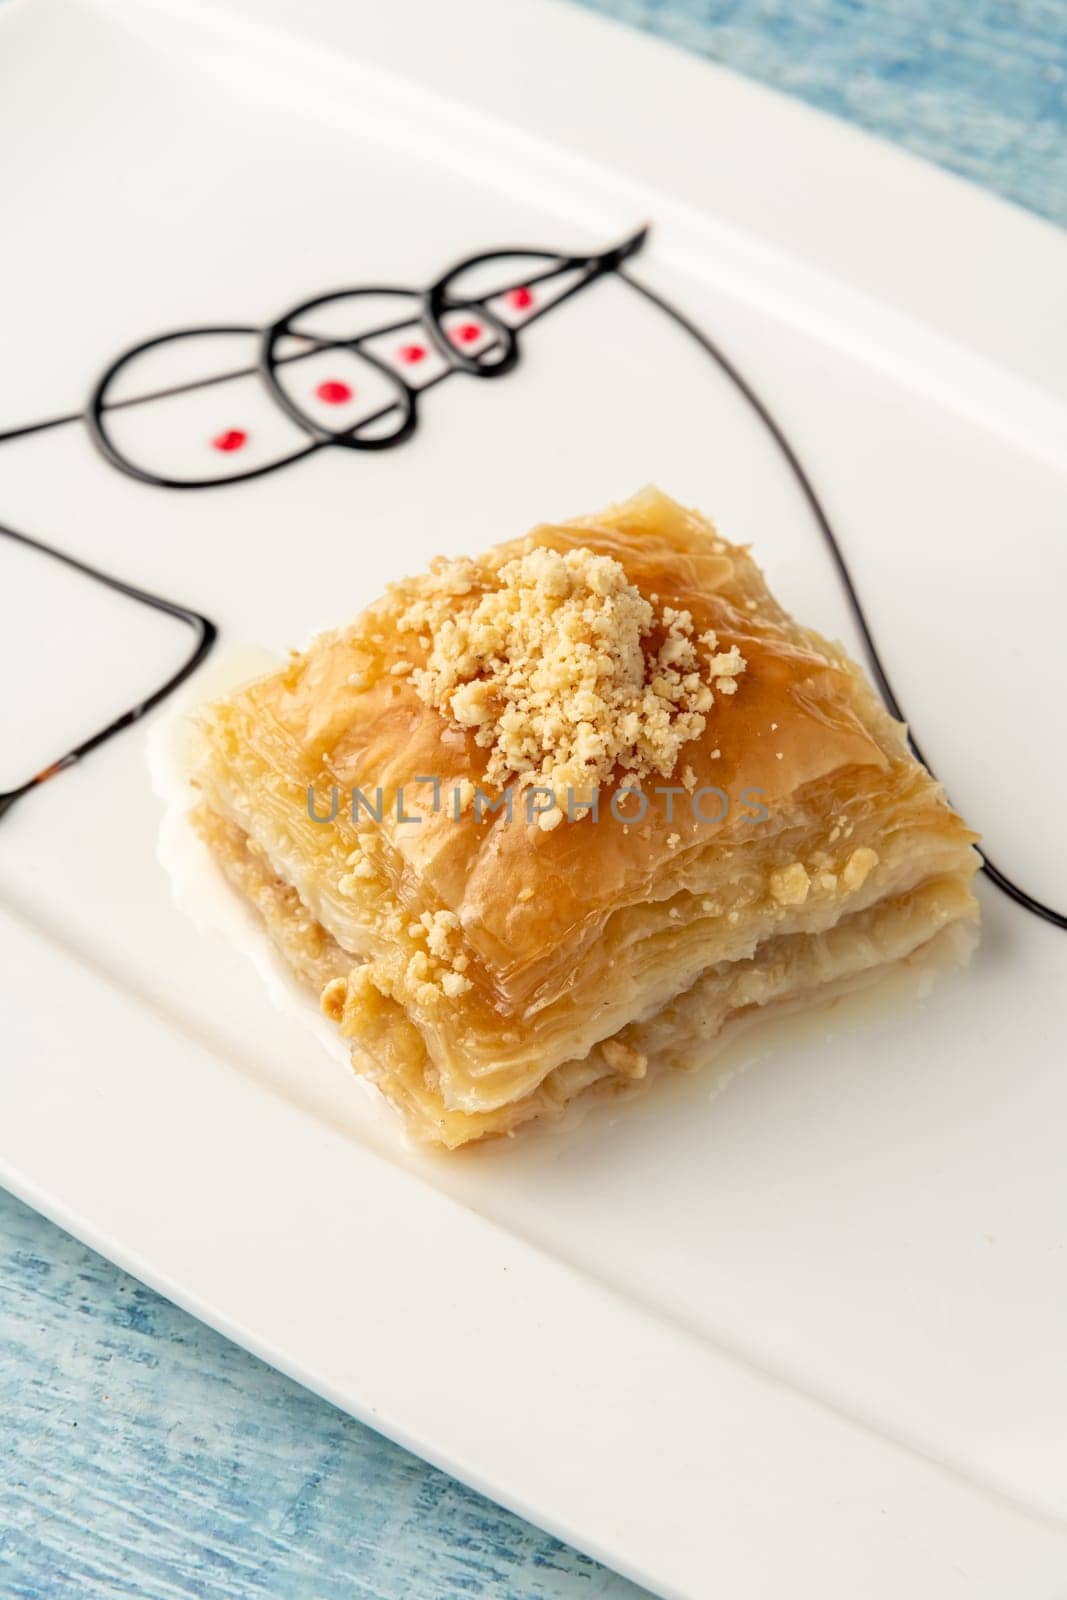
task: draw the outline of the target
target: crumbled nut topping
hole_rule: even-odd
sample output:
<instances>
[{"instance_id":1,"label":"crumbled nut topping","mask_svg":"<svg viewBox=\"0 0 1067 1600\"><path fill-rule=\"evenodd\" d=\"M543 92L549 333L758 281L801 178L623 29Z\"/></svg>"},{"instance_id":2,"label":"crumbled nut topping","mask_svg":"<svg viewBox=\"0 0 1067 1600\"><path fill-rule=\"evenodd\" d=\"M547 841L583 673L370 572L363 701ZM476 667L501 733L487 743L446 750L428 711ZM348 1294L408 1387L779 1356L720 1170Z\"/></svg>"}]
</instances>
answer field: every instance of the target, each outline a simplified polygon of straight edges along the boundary
<instances>
[{"instance_id":1,"label":"crumbled nut topping","mask_svg":"<svg viewBox=\"0 0 1067 1600\"><path fill-rule=\"evenodd\" d=\"M460 947L460 923L455 913L444 909L434 912L423 912L418 922L408 927L409 937L418 942L425 940L426 949L417 948L407 963L407 977L424 1003L435 1003L440 993L454 999L472 988L471 981L464 974L469 960Z\"/></svg>"},{"instance_id":2,"label":"crumbled nut topping","mask_svg":"<svg viewBox=\"0 0 1067 1600\"><path fill-rule=\"evenodd\" d=\"M794 862L788 866L774 871L770 875L770 889L772 897L779 905L786 906L803 904L808 896L810 885L809 876L802 862Z\"/></svg>"},{"instance_id":3,"label":"crumbled nut topping","mask_svg":"<svg viewBox=\"0 0 1067 1600\"><path fill-rule=\"evenodd\" d=\"M451 910L425 911L415 920L408 920L398 908L387 915L384 926L397 942L389 958L374 960L353 968L347 977L334 978L321 992L320 1003L325 1014L344 1027L346 1012L357 1009L368 992L413 1001L425 1008L438 1007L444 999L457 999L473 987L466 973L471 958L463 948L459 918Z\"/></svg>"},{"instance_id":4,"label":"crumbled nut topping","mask_svg":"<svg viewBox=\"0 0 1067 1600\"><path fill-rule=\"evenodd\" d=\"M329 981L321 991L320 1002L322 1011L332 1021L338 1024L342 1020L348 987L346 978L338 976Z\"/></svg>"},{"instance_id":5,"label":"crumbled nut topping","mask_svg":"<svg viewBox=\"0 0 1067 1600\"><path fill-rule=\"evenodd\" d=\"M456 810L461 814L470 809L476 796L476 787L468 778L462 778L456 786L454 792L454 802Z\"/></svg>"},{"instance_id":6,"label":"crumbled nut topping","mask_svg":"<svg viewBox=\"0 0 1067 1600\"><path fill-rule=\"evenodd\" d=\"M628 1078L637 1079L644 1077L647 1069L647 1057L619 1040L609 1038L602 1043L601 1050L606 1063L617 1073Z\"/></svg>"},{"instance_id":7,"label":"crumbled nut topping","mask_svg":"<svg viewBox=\"0 0 1067 1600\"><path fill-rule=\"evenodd\" d=\"M359 880L370 880L376 877L375 867L371 858L374 848L374 843L370 837L362 835L357 842L356 848L346 857L346 864L351 870L341 875L338 881L338 890L342 895L354 897L359 894Z\"/></svg>"},{"instance_id":8,"label":"crumbled nut topping","mask_svg":"<svg viewBox=\"0 0 1067 1600\"><path fill-rule=\"evenodd\" d=\"M564 553L539 546L497 568L487 561L437 562L397 621L401 632L430 632L433 641L426 665L410 672L417 693L490 752L485 777L491 784L543 784L559 796L586 797L618 767L639 779L654 773L670 777L684 745L702 734L716 694L732 695L747 664L736 646L720 651L714 631L696 637L691 613L665 605L660 612L630 583L620 562L582 547ZM561 820L559 811L543 812L538 825L547 829Z\"/></svg>"},{"instance_id":9,"label":"crumbled nut topping","mask_svg":"<svg viewBox=\"0 0 1067 1600\"><path fill-rule=\"evenodd\" d=\"M854 892L860 888L879 861L878 853L867 847L859 847L852 852L845 864L841 873L841 880L847 891Z\"/></svg>"}]
</instances>

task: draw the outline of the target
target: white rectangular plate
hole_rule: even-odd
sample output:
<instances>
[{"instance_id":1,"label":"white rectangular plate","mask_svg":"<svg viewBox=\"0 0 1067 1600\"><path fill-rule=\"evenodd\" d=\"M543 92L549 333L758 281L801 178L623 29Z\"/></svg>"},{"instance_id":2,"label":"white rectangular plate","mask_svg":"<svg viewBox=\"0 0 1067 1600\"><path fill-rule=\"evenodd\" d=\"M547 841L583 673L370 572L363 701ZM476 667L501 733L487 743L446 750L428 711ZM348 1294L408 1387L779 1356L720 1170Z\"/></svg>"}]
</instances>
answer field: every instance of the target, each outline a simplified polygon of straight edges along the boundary
<instances>
[{"instance_id":1,"label":"white rectangular plate","mask_svg":"<svg viewBox=\"0 0 1067 1600\"><path fill-rule=\"evenodd\" d=\"M146 774L144 722L19 801L0 822L0 1176L15 1192L200 1316L363 1419L665 1596L789 1594L817 1579L824 1600L960 1596L1051 1600L1067 1580L1067 1182L1064 1175L1067 935L983 885L984 939L975 964L922 999L893 991L737 1047L730 1064L760 1063L721 1091L688 1077L569 1129L447 1159L419 1153L292 1015L274 1010L248 960L177 910L156 853L161 809ZM425 287L456 259L501 246L596 253L650 217L654 233L631 269L718 343L784 426L828 509L900 699L926 752L1004 870L1043 900L1065 907L1062 587L1067 576L1067 238L1030 217L764 91L549 0L352 7L340 1L12 0L0 16L0 202L5 238L0 431L81 411L98 377L123 350L171 329L223 325L254 368L260 330L296 303L347 285ZM797 481L763 424L694 338L610 272L519 333L520 363L493 383L458 375L421 397L416 435L391 451L320 450L269 476L189 493L144 482L103 459L81 420L0 442L0 522L214 618L227 642L281 650L355 614L393 576L657 482L754 545L778 594L804 619L860 648L855 622ZM191 640L179 624L0 538L5 789L175 670ZM252 372L105 419L131 462L180 477L258 463L305 440ZM204 376L197 349L165 347L160 386ZM245 433L244 455L210 448L229 430Z\"/></svg>"}]
</instances>

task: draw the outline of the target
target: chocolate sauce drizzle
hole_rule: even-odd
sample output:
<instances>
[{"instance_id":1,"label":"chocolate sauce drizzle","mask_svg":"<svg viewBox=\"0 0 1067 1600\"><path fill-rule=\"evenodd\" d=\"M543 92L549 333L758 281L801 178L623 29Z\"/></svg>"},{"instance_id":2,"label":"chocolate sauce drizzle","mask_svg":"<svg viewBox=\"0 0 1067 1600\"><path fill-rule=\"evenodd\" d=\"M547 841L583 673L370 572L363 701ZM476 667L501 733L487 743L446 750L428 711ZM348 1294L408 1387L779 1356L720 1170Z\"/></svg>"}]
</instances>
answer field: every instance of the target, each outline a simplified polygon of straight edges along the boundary
<instances>
[{"instance_id":1,"label":"chocolate sauce drizzle","mask_svg":"<svg viewBox=\"0 0 1067 1600\"><path fill-rule=\"evenodd\" d=\"M97 450L117 470L151 486L179 490L210 488L261 477L330 446L355 450L378 450L403 444L416 430L420 396L456 373L493 378L514 369L520 356L514 328L493 310L491 303L509 292L574 274L574 281L521 318L526 326L619 264L642 246L648 230L643 229L621 244L601 254L565 256L537 250L485 252L460 262L424 292L389 286L344 289L298 304L264 330L250 325L204 325L153 337L126 350L106 368L93 389L85 409L0 431L0 445L68 425L84 423ZM257 374L271 395L308 438L304 446L266 464L222 476L182 479L164 475L133 460L112 437L107 421L112 413ZM149 713L185 681L210 652L218 635L215 623L195 610L130 584L32 536L0 523L0 535L37 551L130 598L185 622L196 633L194 648L182 666L154 692L12 790L0 791L0 817L19 799L68 768ZM280 382L279 369L327 349L355 350L388 384L394 397L348 428L331 430L301 409ZM203 336L251 334L261 341L258 365L229 370L120 398L116 394L117 383L137 358L162 346ZM326 339L303 331L298 323L328 303L364 301L392 297L418 308L418 313L390 320L349 339ZM422 330L447 363L439 374L414 387L366 347L377 338L410 330ZM492 288L474 298L456 292L459 276L489 262L518 258L552 263L543 270ZM475 353L463 352L449 336L445 318L465 310L476 314L490 336ZM389 418L397 424L386 435L369 431ZM300 343L296 352L282 354L286 341Z\"/></svg>"},{"instance_id":2,"label":"chocolate sauce drizzle","mask_svg":"<svg viewBox=\"0 0 1067 1600\"><path fill-rule=\"evenodd\" d=\"M85 757L93 750L138 721L165 699L194 672L210 651L217 636L216 626L210 619L191 609L151 592L141 589L13 528L0 523L0 535L38 552L131 599L175 618L191 628L195 636L194 647L182 665L152 694L128 709L104 727L71 749L16 788L0 792L0 818L20 798Z\"/></svg>"},{"instance_id":3,"label":"chocolate sauce drizzle","mask_svg":"<svg viewBox=\"0 0 1067 1600\"><path fill-rule=\"evenodd\" d=\"M84 410L0 431L0 444L69 424L84 423L101 455L117 470L155 487L186 490L216 487L264 476L329 447L373 451L399 447L417 432L421 395L457 373L489 380L514 371L522 356L516 326L493 308L504 296L573 274L573 281L540 306L535 303L518 324L522 329L604 275L613 274L697 343L754 412L784 459L813 516L857 624L869 668L890 713L907 722L891 684L841 546L810 477L774 415L724 350L666 298L635 279L624 264L641 250L650 231L644 226L617 246L598 254L569 256L538 249L499 249L465 257L423 292L393 286L345 288L299 303L264 329L248 324L195 326L145 340L122 353L101 375ZM112 413L257 373L274 401L306 436L306 443L275 460L222 476L174 478L139 464L118 445L108 426ZM0 816L18 799L146 715L192 673L212 648L218 632L209 618L169 600L130 585L36 539L0 523L0 534L27 545L138 601L184 621L196 634L195 648L183 666L155 692L16 789L0 794ZM332 429L302 408L283 383L280 369L330 349L357 352L384 383L392 397L353 425ZM251 335L259 338L258 363L119 399L115 393L119 380L137 358L170 343L211 335ZM417 313L387 321L350 338L326 338L306 331L300 321L337 302L358 303L372 298L417 304ZM412 330L423 331L446 364L438 374L416 387L369 347L382 336ZM461 293L463 275L497 261L512 262L545 261L545 269L473 294ZM994 884L1021 907L1066 931L1067 915L1029 895L981 851L983 870ZM465 311L475 315L490 337L474 352L464 351L450 335L445 319ZM930 768L910 730L908 740L917 759Z\"/></svg>"}]
</instances>

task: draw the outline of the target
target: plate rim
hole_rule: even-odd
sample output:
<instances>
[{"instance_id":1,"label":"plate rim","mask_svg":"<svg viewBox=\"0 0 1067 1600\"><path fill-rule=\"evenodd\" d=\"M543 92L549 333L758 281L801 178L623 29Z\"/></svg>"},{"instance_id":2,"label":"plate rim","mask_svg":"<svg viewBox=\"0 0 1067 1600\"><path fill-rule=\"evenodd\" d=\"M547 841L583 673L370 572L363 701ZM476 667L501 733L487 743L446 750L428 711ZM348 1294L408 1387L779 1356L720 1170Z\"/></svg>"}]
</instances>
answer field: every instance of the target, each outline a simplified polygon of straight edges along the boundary
<instances>
[{"instance_id":1,"label":"plate rim","mask_svg":"<svg viewBox=\"0 0 1067 1600\"><path fill-rule=\"evenodd\" d=\"M1063 316L1067 270L1067 230L972 182L811 105L569 0L508 0L508 28L500 29L496 0L451 0L447 8L425 0L397 0L390 6L347 6L344 0L302 0L298 17L289 0L187 0L66 0L141 30L200 26L250 47L285 48L290 60L376 74L475 118L472 133L494 124L569 159L657 194L657 241L663 232L659 213L677 211L689 224L710 219L759 241L769 255L797 258L840 290L845 285L945 335L955 343L1067 402L1067 317ZM614 83L640 84L651 102L649 115L620 119ZM692 143L729 149L729 160L678 164L677 148ZM1028 291L1005 304L1004 281L1015 273ZM553 83L552 127L544 127L543 83Z\"/></svg>"},{"instance_id":2,"label":"plate rim","mask_svg":"<svg viewBox=\"0 0 1067 1600\"><path fill-rule=\"evenodd\" d=\"M740 1600L779 1591L800 1572L820 1573L821 1592L835 1600L945 1594L963 1571L975 1600L1049 1600L1067 1568L1067 1540L1059 1528L693 1334L542 1251L255 1082L182 1025L161 1032L153 1007L27 923L0 909L0 961L28 1004L15 1020L16 1062L0 1077L1 1183L25 1202L225 1336L388 1437L667 1600L705 1600L709 1554ZM450 1381L411 1382L425 1365L426 1334L396 1309L431 1317L436 1361ZM568 1453L530 1448L529 1416L565 1429ZM497 1404L499 1387L514 1378L517 1353L522 1359L522 1413ZM358 1250L358 1279L336 1272L344 1248ZM253 1270L233 1271L234 1257L259 1248ZM122 1035L121 1055L85 1047ZM234 1186L234 1139L243 1141L239 1188ZM375 1226L353 1231L349 1219L369 1212ZM190 1155L195 1150L196 1201L190 1204ZM366 1316L366 1307L393 1306L385 1317ZM465 1308L477 1307L476 1339ZM94 1160L80 1158L91 1137Z\"/></svg>"}]
</instances>

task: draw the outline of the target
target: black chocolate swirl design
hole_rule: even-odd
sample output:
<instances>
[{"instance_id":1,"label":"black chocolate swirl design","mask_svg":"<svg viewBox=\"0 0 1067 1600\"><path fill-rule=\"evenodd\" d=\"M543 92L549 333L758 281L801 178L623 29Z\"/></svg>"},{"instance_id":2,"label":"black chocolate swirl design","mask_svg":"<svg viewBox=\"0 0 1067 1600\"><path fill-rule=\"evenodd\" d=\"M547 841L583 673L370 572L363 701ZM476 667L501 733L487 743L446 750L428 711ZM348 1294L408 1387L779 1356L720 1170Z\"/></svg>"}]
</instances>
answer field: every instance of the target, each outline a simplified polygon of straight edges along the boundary
<instances>
[{"instance_id":1,"label":"black chocolate swirl design","mask_svg":"<svg viewBox=\"0 0 1067 1600\"><path fill-rule=\"evenodd\" d=\"M173 692L191 675L210 652L217 636L216 624L200 613L154 593L141 589L13 528L0 523L0 535L38 552L82 574L87 578L144 605L177 619L192 629L195 639L191 652L179 668L145 699L139 701L15 788L0 792L0 818L20 798L78 762L120 732L138 722Z\"/></svg>"},{"instance_id":2,"label":"black chocolate swirl design","mask_svg":"<svg viewBox=\"0 0 1067 1600\"><path fill-rule=\"evenodd\" d=\"M84 410L0 432L0 444L67 424L84 423L97 449L117 470L155 487L183 490L210 488L261 477L328 448L375 451L401 446L417 433L422 395L452 376L497 379L515 370L521 359L519 331L601 277L612 274L694 340L754 412L786 462L818 528L856 622L870 670L891 715L905 721L843 552L814 484L772 412L723 349L666 298L637 280L625 265L647 241L647 226L601 254L563 255L539 249L499 249L471 255L451 268L423 292L394 286L345 288L301 302L263 329L248 324L204 325L150 338L126 350L101 375ZM302 437L292 447L256 464L210 475L173 476L138 461L130 446L115 437L115 419L134 407L256 376L276 406ZM217 631L209 619L180 605L127 584L0 523L0 536L16 539L131 597L187 622L197 635L194 650L180 670L154 693L16 789L0 795L0 815L21 797L144 716L186 679L211 649ZM373 378L379 399L359 417L333 427L286 384L289 369L324 352L342 352ZM131 394L124 392L141 361L168 348L210 338L254 340L256 361ZM380 350L383 338L401 334L425 337L439 358L438 369L419 385L411 380ZM1002 892L1033 914L1067 931L1067 915L1042 902L1008 877L983 850L983 871ZM511 264L512 275L487 286L469 282L496 264ZM475 316L477 337L464 349L468 327L455 328L456 317ZM345 332L314 331L313 322L324 317L345 324ZM505 314L504 302L517 294L524 298L520 317ZM544 264L515 277L518 262ZM913 753L930 768L913 735L908 734ZM378 319L383 304L395 306L397 315ZM216 442L223 452L231 447L223 438Z\"/></svg>"}]
</instances>

